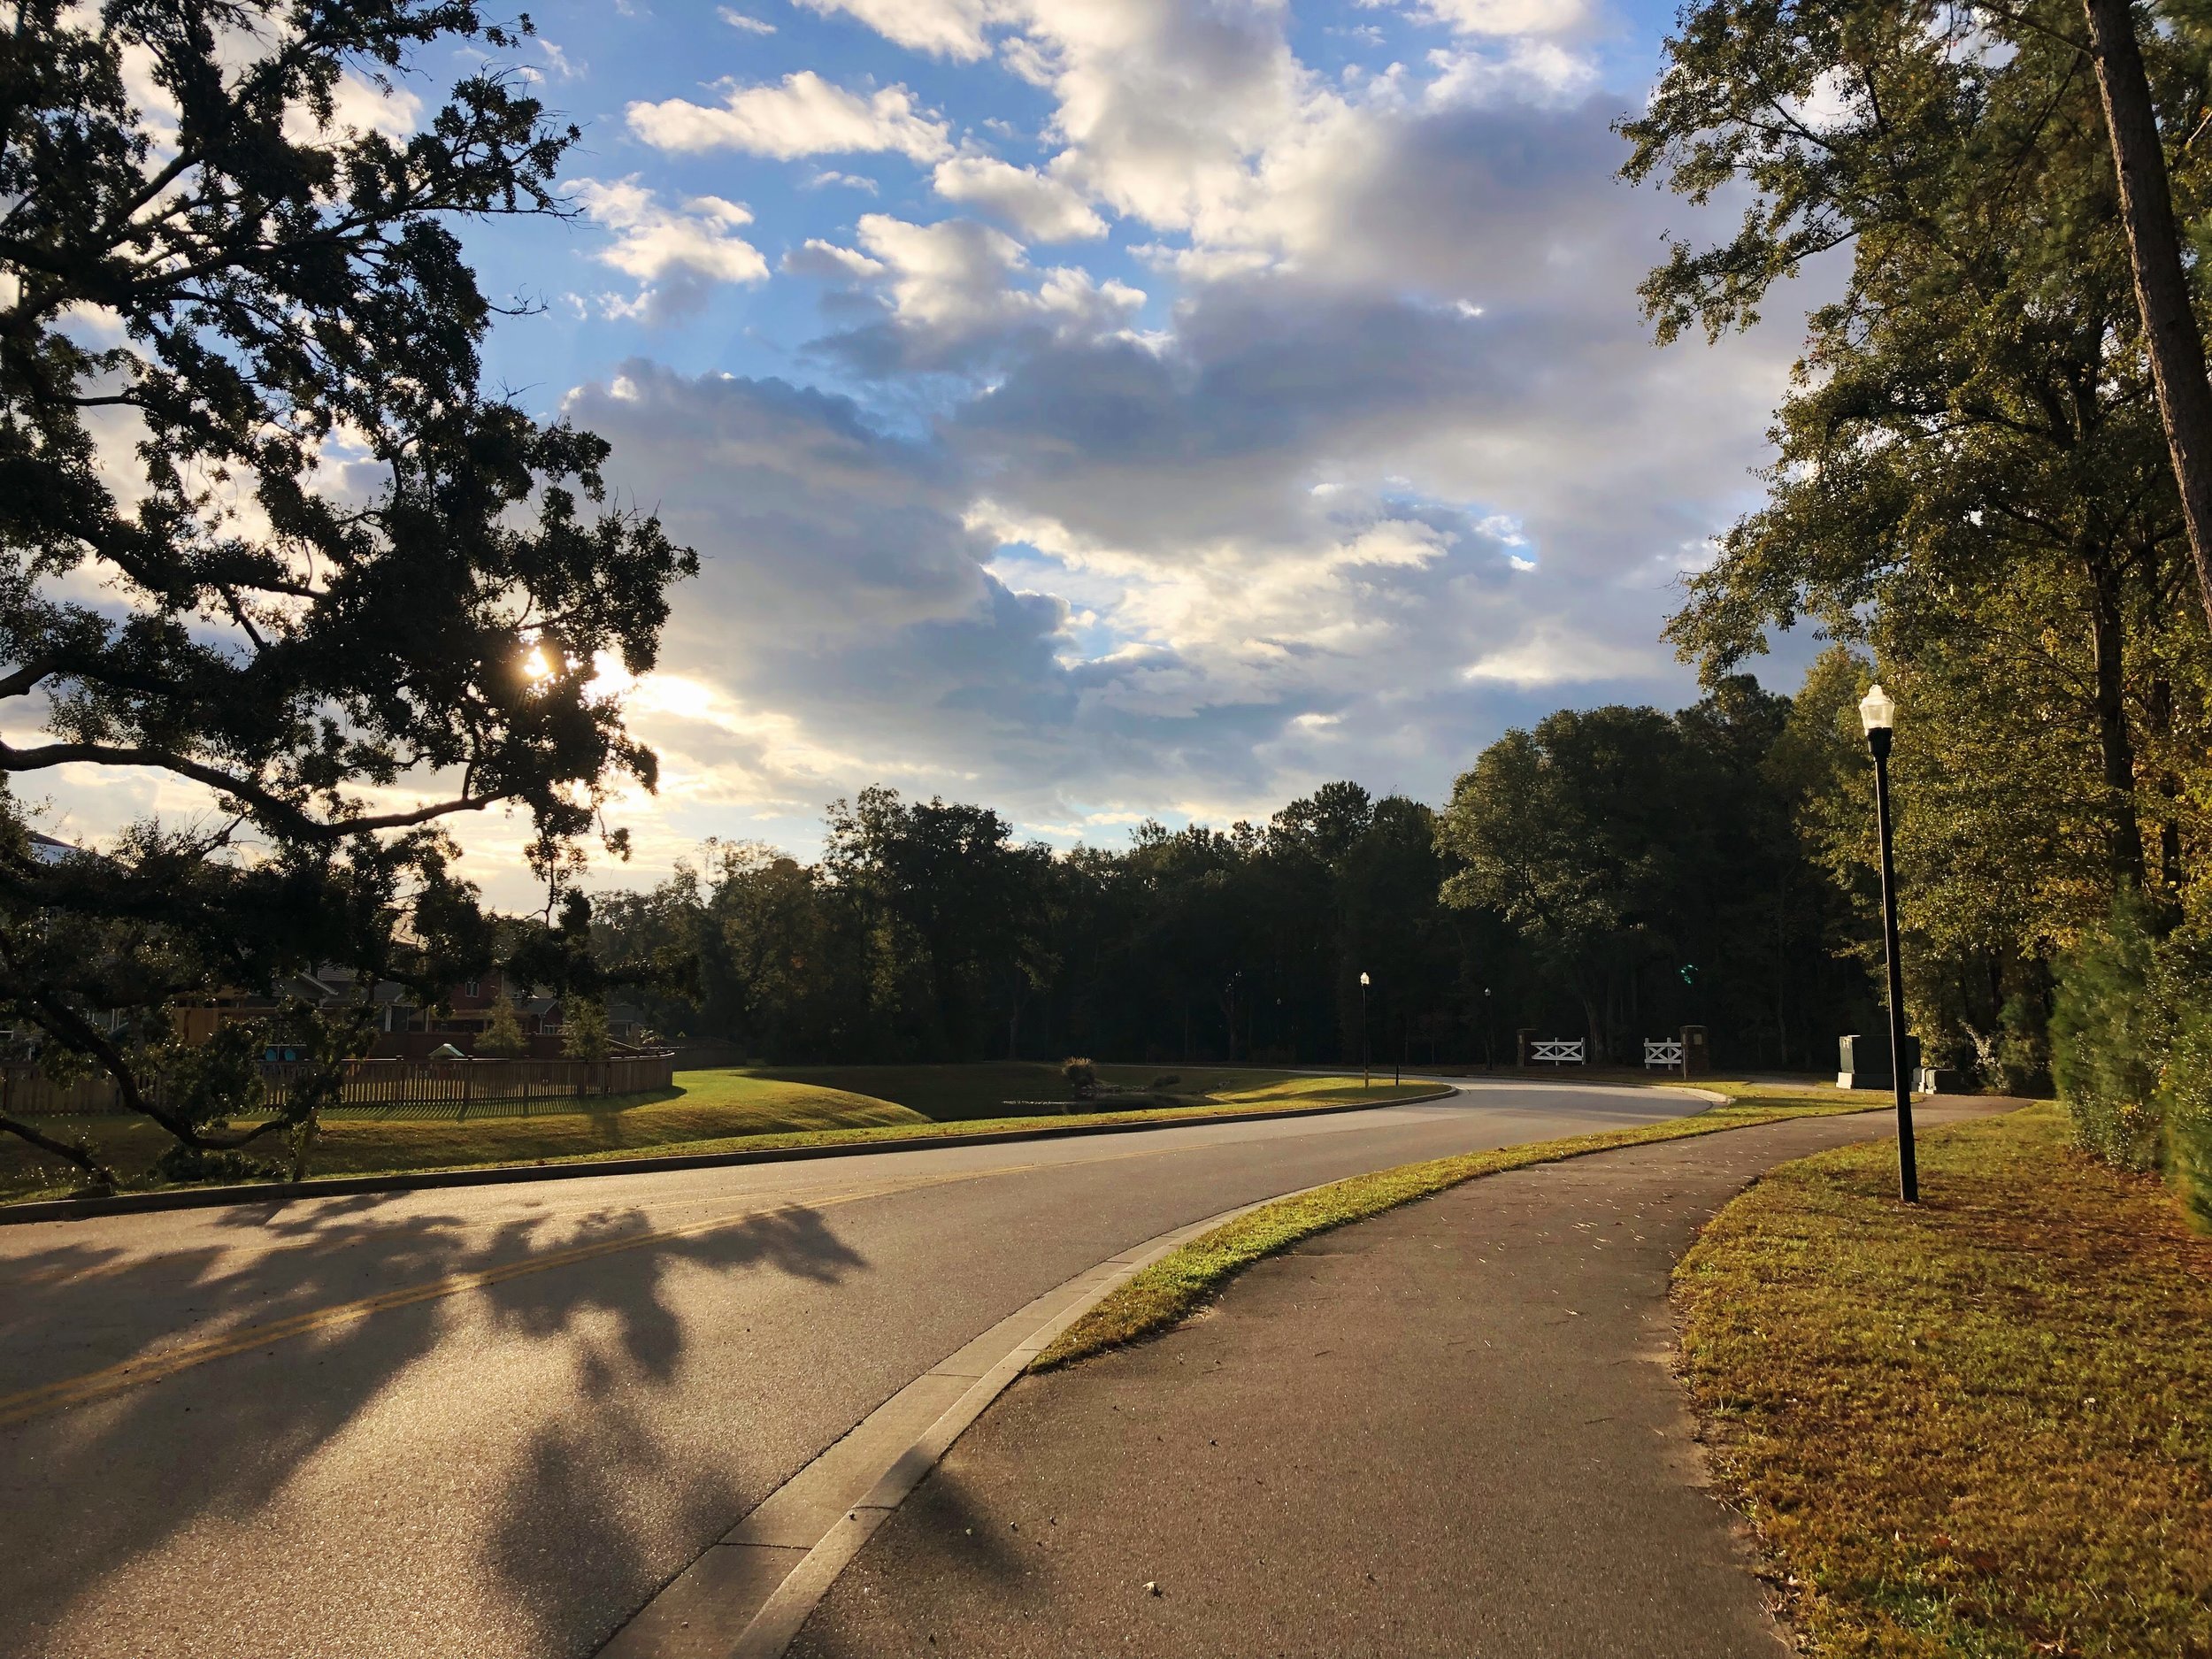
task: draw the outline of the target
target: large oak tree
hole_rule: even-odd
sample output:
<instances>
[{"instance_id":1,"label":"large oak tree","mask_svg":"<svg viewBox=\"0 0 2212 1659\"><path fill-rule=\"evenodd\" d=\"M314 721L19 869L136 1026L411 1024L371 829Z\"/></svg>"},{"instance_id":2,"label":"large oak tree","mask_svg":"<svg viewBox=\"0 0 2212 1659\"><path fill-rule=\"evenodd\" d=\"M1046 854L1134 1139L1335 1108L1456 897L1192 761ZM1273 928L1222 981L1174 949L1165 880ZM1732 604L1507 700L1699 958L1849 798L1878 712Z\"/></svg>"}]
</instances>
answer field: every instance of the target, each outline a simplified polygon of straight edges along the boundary
<instances>
[{"instance_id":1,"label":"large oak tree","mask_svg":"<svg viewBox=\"0 0 2212 1659\"><path fill-rule=\"evenodd\" d=\"M272 1023L324 1063L280 1118L244 1129L226 1123L257 1098L252 1053L271 1032L242 1026L212 1048L180 1048L168 1012L182 1000L280 990L288 975L327 963L433 997L451 977L489 958L495 940L440 826L457 815L504 807L528 815L541 870L557 884L615 780L654 781L654 760L591 684L603 655L635 674L652 667L670 582L696 565L653 521L606 503L599 438L532 417L482 388L478 352L498 309L478 288L457 229L483 215L561 213L555 170L576 132L554 125L521 82L490 70L468 75L406 136L361 128L343 116L409 73L432 45L497 58L517 37L463 0L14 0L0 45L0 695L10 718L0 749L0 1009L54 1066L91 1066L186 1148L204 1155L285 1130L302 1143L345 1055L362 1044L365 1010L280 1006ZM205 810L140 824L99 851L42 857L27 834L28 790L59 768L194 786ZM580 957L586 917L573 905L518 941L534 972L561 972ZM105 1179L96 1154L0 1111L0 1126Z\"/></svg>"}]
</instances>

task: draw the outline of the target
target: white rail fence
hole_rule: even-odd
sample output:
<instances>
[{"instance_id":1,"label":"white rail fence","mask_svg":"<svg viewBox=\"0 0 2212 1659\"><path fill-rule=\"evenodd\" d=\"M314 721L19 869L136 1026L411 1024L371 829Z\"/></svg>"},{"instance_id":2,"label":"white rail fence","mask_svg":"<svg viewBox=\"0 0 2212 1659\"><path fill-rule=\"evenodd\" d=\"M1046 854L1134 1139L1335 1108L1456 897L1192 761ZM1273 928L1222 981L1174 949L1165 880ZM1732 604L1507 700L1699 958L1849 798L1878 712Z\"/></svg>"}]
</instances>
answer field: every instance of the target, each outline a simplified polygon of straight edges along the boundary
<instances>
[{"instance_id":1,"label":"white rail fence","mask_svg":"<svg viewBox=\"0 0 2212 1659\"><path fill-rule=\"evenodd\" d=\"M1684 1064L1684 1043L1678 1040L1647 1040L1643 1042L1644 1065L1647 1068L1663 1068L1678 1069Z\"/></svg>"},{"instance_id":2,"label":"white rail fence","mask_svg":"<svg viewBox=\"0 0 2212 1659\"><path fill-rule=\"evenodd\" d=\"M1586 1042L1582 1040L1532 1040L1530 1045L1529 1057L1531 1064L1579 1065L1586 1064Z\"/></svg>"}]
</instances>

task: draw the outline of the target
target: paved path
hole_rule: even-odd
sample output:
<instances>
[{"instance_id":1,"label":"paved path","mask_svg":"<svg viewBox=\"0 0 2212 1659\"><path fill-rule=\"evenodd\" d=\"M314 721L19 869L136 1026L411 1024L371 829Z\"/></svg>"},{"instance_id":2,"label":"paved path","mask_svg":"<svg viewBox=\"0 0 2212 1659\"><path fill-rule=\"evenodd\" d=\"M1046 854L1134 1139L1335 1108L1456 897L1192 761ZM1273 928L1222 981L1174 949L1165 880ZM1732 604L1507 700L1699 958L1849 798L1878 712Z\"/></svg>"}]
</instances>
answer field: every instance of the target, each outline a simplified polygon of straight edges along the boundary
<instances>
[{"instance_id":1,"label":"paved path","mask_svg":"<svg viewBox=\"0 0 2212 1659\"><path fill-rule=\"evenodd\" d=\"M1781 1659L1784 1650L1726 1513L1705 1494L1681 1394L1663 1366L1671 1339L1667 1279L1695 1226L1763 1169L1804 1153L1884 1132L1881 1118L1854 1116L1738 1131L1504 1173L1330 1235L1252 1269L1207 1314L1166 1338L1014 1385L846 1569L789 1652L812 1659L890 1655L1494 1655L1497 1659ZM1927 1122L1991 1109L1969 1102L1922 1110Z\"/></svg>"},{"instance_id":2,"label":"paved path","mask_svg":"<svg viewBox=\"0 0 2212 1659\"><path fill-rule=\"evenodd\" d=\"M1141 1240L1247 1201L1406 1160L1671 1116L1687 1102L1629 1090L1496 1084L1435 1104L1319 1118L730 1169L316 1201L0 1228L0 1656L295 1655L582 1659L742 1515L890 1395L1036 1295Z\"/></svg>"}]
</instances>

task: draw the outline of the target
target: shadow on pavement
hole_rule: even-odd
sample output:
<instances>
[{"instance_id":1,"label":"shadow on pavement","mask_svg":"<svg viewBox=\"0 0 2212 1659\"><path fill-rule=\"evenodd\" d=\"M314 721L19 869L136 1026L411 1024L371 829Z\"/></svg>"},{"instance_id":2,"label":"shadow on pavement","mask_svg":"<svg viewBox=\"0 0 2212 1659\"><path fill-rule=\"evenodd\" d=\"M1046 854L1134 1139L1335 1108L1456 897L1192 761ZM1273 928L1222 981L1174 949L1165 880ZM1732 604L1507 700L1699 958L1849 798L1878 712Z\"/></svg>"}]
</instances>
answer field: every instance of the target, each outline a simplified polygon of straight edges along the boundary
<instances>
[{"instance_id":1,"label":"shadow on pavement","mask_svg":"<svg viewBox=\"0 0 2212 1659\"><path fill-rule=\"evenodd\" d=\"M455 1563L456 1571L498 1574L526 1622L566 1647L602 1600L648 1595L657 1580L627 1532L641 1486L687 1525L726 1524L749 1499L662 1455L641 1425L686 1354L686 1329L669 1289L677 1274L770 1272L830 1286L867 1264L818 1214L802 1208L756 1215L694 1236L664 1238L313 1329L97 1400L0 1427L0 1653L137 1652L156 1631L188 1638L145 1651L249 1653L288 1649L255 1605L271 1574L212 1554L210 1539L281 1554L278 1572L311 1596L325 1540L286 1532L284 1517L331 1507L333 1494L290 1489L316 1483L310 1459L350 1436L405 1435L400 1384L417 1367L464 1392L439 1396L466 1417L472 1392L504 1403L556 1338L574 1369L532 1433L515 1468L511 1417L498 1466L455 1466L448 1502L505 1510L476 1532L492 1540L489 1563ZM457 1215L385 1217L388 1194L232 1213L224 1224L276 1245L264 1251L204 1246L149 1257L76 1237L0 1264L0 1398L160 1352L180 1330L191 1340L650 1230L640 1211L612 1208L580 1218L523 1217L488 1233ZM349 1524L369 1504L380 1526L417 1531L423 1494L370 1490L341 1494ZM465 1322L472 1333L461 1357L440 1347ZM221 1586L233 1577L257 1586L226 1607ZM421 1608L426 1638L436 1632L436 1605ZM134 1631L101 1627L119 1610Z\"/></svg>"}]
</instances>

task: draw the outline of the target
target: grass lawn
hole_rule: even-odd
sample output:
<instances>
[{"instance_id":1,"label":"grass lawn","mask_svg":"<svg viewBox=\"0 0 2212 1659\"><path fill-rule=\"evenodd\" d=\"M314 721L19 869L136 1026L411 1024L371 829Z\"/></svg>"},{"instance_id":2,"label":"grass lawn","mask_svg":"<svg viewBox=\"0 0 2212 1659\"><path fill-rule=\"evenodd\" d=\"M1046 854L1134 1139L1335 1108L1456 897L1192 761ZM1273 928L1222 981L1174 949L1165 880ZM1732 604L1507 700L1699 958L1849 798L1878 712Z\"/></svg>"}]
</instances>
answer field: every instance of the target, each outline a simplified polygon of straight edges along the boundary
<instances>
[{"instance_id":1,"label":"grass lawn","mask_svg":"<svg viewBox=\"0 0 2212 1659\"><path fill-rule=\"evenodd\" d=\"M1008 1112L1010 1083L1050 1099L1037 1085L1042 1074L1066 1093L1056 1067L976 1066L827 1068L778 1073L726 1070L679 1072L672 1092L599 1100L582 1111L569 1099L472 1107L342 1109L328 1116L311 1156L310 1176L376 1173L522 1163L588 1161L651 1152L670 1155L959 1133L1067 1122L1060 1112ZM1362 1097L1380 1102L1429 1092L1425 1087L1378 1085L1363 1095L1357 1080L1219 1070L1186 1073L1171 1093L1179 1106L1159 1107L1151 1094L1103 1095L1079 1119L1086 1122L1172 1121L1270 1105L1318 1106ZM169 1140L150 1123L111 1117L39 1121L58 1138L88 1133L132 1188L153 1185L147 1172ZM62 1196L78 1186L73 1170L12 1137L0 1137L0 1202ZM1141 1086L1167 1074L1153 1068L1103 1068L1115 1080ZM868 1082L896 1090L895 1099L865 1092Z\"/></svg>"},{"instance_id":2,"label":"grass lawn","mask_svg":"<svg viewBox=\"0 0 2212 1659\"><path fill-rule=\"evenodd\" d=\"M1928 1133L1919 1142L1924 1203L1912 1210L1893 1202L1894 1153L1882 1147L1851 1148L1785 1165L1720 1213L1677 1271L1685 1374L1704 1419L1716 1473L1754 1525L1789 1618L1810 1653L1829 1655L2160 1655L2193 1659L2212 1654L2212 1243L2191 1233L2168 1191L2095 1164L2072 1150L2059 1111L2046 1106Z\"/></svg>"},{"instance_id":3,"label":"grass lawn","mask_svg":"<svg viewBox=\"0 0 2212 1659\"><path fill-rule=\"evenodd\" d=\"M388 1108L373 1118L365 1109L343 1109L328 1116L311 1156L310 1175L333 1175L617 1156L781 1133L895 1127L926 1123L919 1114L895 1103L826 1087L772 1080L731 1071L678 1072L674 1090L649 1095L617 1096L589 1102L555 1100L471 1108ZM165 1133L148 1122L111 1117L40 1120L40 1126L60 1138L87 1132L131 1187L143 1185L146 1170L170 1142ZM67 1167L11 1137L0 1137L0 1196L11 1200L59 1195L77 1185Z\"/></svg>"},{"instance_id":4,"label":"grass lawn","mask_svg":"<svg viewBox=\"0 0 2212 1659\"><path fill-rule=\"evenodd\" d=\"M1036 1062L997 1062L969 1064L840 1066L753 1069L756 1077L840 1089L896 1102L939 1123L1004 1118L1010 1102L1065 1102L1071 1094L1059 1064ZM1244 1068L1102 1064L1096 1068L1101 1082L1110 1087L1088 1106L1095 1111L1146 1107L1155 1094L1182 1105L1263 1101L1349 1098L1360 1093L1357 1078L1297 1076L1286 1071ZM1369 1093L1389 1099L1390 1086L1383 1082ZM1409 1087L1401 1094L1430 1091Z\"/></svg>"},{"instance_id":5,"label":"grass lawn","mask_svg":"<svg viewBox=\"0 0 2212 1659\"><path fill-rule=\"evenodd\" d=\"M1864 1110L1864 1102L1831 1092L1825 1101L1749 1096L1682 1118L1431 1160L1354 1177L1263 1205L1179 1248L1126 1282L1081 1317L1032 1363L1041 1371L1159 1333L1179 1323L1243 1268L1327 1230L1367 1218L1486 1174L1617 1148L1709 1133L1786 1118Z\"/></svg>"}]
</instances>

